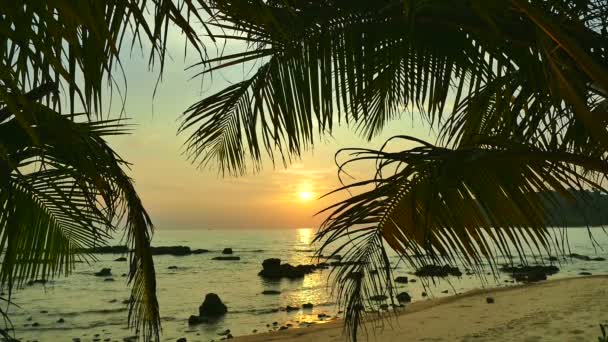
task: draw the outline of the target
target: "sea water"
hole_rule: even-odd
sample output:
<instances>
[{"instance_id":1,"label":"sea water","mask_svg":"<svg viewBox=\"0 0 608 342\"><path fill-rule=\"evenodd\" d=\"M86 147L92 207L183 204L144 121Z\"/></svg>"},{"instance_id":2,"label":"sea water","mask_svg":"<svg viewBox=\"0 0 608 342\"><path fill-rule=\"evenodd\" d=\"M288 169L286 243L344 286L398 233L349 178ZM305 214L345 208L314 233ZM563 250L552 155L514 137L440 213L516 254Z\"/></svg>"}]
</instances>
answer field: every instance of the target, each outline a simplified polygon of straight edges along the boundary
<instances>
[{"instance_id":1,"label":"sea water","mask_svg":"<svg viewBox=\"0 0 608 342\"><path fill-rule=\"evenodd\" d=\"M331 293L331 285L328 281L329 270L319 270L298 280L267 281L258 276L263 259L278 258L293 265L312 263L314 229L254 230L214 230L208 229L181 231L161 228L156 230L153 241L154 246L186 245L194 249L209 249L209 253L185 256L155 255L157 291L162 319L162 341L174 341L184 336L189 341L208 341L221 339L219 333L228 329L236 336L268 331L289 323L295 328L308 326L308 323L321 324L340 316ZM129 299L129 289L122 274L128 271L127 262L113 261L121 255L100 253L94 263L78 263L74 272L68 277L56 278L45 283L26 286L13 294L12 301L18 306L11 306L9 311L15 330L16 337L23 341L71 341L74 337L84 341L121 341L135 332L127 327L127 307L122 301ZM476 276L451 277L424 289L422 282L398 284L398 291L407 291L415 301L450 295L485 286L511 286L509 274L503 274L500 279L489 278L485 284ZM599 228L592 229L596 245L591 242L588 230L583 228L568 229L569 252L593 256L608 257L608 236ZM188 326L188 316L198 314L198 308L207 293L217 293L228 308L228 313L214 323ZM608 274L608 261L584 261L575 259L560 265L561 271L550 279L576 276L582 271L594 274ZM240 261L218 261L211 258L221 255L222 248L233 248L233 255L241 257ZM400 263L394 275L416 278L408 265ZM105 281L93 274L102 268L111 268L114 281ZM313 303L314 309L287 312L281 309L288 305L300 307L305 303ZM279 290L280 295L262 295L263 290ZM327 314L330 318L320 320L317 314ZM390 253L391 260L396 263L397 255ZM428 292L429 297L422 297L422 291Z\"/></svg>"}]
</instances>

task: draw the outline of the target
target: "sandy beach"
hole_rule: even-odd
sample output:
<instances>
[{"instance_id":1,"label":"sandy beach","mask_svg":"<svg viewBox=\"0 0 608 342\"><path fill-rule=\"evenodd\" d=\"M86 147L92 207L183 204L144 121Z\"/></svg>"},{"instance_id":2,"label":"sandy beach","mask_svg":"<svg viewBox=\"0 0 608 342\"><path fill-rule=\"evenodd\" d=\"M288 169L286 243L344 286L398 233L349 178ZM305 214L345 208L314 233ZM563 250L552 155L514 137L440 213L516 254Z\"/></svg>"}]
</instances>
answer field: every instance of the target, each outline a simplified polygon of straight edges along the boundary
<instances>
[{"instance_id":1,"label":"sandy beach","mask_svg":"<svg viewBox=\"0 0 608 342\"><path fill-rule=\"evenodd\" d=\"M596 341L600 334L599 323L608 323L608 276L594 276L588 277L556 280L508 288L476 290L446 298L430 300L411 304L397 317L386 321L383 327L373 328L371 322L368 326L369 333L367 337L362 336L361 341L380 341L384 342L411 341L515 341L525 342L546 341ZM234 340L240 342L285 341L303 342L307 341L322 342L345 341L340 320L330 323L306 328L238 337ZM489 305L486 300L490 296L496 301Z\"/></svg>"}]
</instances>

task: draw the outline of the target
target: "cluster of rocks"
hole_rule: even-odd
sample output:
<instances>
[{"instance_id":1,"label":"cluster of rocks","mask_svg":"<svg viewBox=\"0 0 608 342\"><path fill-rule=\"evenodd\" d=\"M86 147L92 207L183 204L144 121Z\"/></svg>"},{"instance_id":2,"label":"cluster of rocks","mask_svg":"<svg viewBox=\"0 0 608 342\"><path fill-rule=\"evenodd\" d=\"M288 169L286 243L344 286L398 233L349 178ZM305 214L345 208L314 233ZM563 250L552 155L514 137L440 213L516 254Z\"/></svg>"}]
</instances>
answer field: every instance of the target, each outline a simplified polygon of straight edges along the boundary
<instances>
[{"instance_id":1,"label":"cluster of rocks","mask_svg":"<svg viewBox=\"0 0 608 342\"><path fill-rule=\"evenodd\" d=\"M271 258L263 261L262 265L263 269L258 273L258 275L268 279L278 279L285 278L294 279L301 278L308 274L312 273L318 267L315 265L301 265L293 266L287 263L281 265L281 260L276 258Z\"/></svg>"},{"instance_id":2,"label":"cluster of rocks","mask_svg":"<svg viewBox=\"0 0 608 342\"><path fill-rule=\"evenodd\" d=\"M452 267L448 265L441 266L435 265L426 265L415 271L414 275L421 277L440 277L455 276L459 277L462 276L462 272L460 271L458 267Z\"/></svg>"},{"instance_id":3,"label":"cluster of rocks","mask_svg":"<svg viewBox=\"0 0 608 342\"><path fill-rule=\"evenodd\" d=\"M541 265L525 266L521 265L519 266L504 266L500 269L502 272L511 273L511 275L516 281L525 282L535 282L539 281L546 280L548 275L552 275L559 272L559 268L555 266L551 265Z\"/></svg>"},{"instance_id":4,"label":"cluster of rocks","mask_svg":"<svg viewBox=\"0 0 608 342\"><path fill-rule=\"evenodd\" d=\"M601 257L597 257L593 258L585 255L575 254L577 253L573 253L569 255L572 258L581 260L586 261L606 261L606 258Z\"/></svg>"},{"instance_id":5,"label":"cluster of rocks","mask_svg":"<svg viewBox=\"0 0 608 342\"><path fill-rule=\"evenodd\" d=\"M152 255L167 255L182 256L206 253L210 251L206 249L194 249L194 250L187 246L159 246L157 247L151 247L151 251ZM124 245L118 245L116 246L102 246L90 248L85 248L76 250L77 253L102 254L125 254L131 251L128 246Z\"/></svg>"}]
</instances>

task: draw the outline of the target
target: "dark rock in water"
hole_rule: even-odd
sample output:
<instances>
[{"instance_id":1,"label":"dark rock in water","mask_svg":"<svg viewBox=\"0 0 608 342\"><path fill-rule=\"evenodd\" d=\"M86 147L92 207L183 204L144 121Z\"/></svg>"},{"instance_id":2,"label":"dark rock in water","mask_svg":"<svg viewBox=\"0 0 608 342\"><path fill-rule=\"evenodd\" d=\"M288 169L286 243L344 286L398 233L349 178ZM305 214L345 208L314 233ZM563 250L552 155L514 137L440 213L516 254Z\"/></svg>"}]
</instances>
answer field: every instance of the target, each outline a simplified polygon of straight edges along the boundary
<instances>
[{"instance_id":1,"label":"dark rock in water","mask_svg":"<svg viewBox=\"0 0 608 342\"><path fill-rule=\"evenodd\" d=\"M579 275L584 276L590 276L593 274L589 272L580 272Z\"/></svg>"},{"instance_id":2,"label":"dark rock in water","mask_svg":"<svg viewBox=\"0 0 608 342\"><path fill-rule=\"evenodd\" d=\"M32 280L27 282L28 287L29 286L32 286L36 284L43 284L43 285L47 283L47 280L43 279L39 279L35 280Z\"/></svg>"},{"instance_id":3,"label":"dark rock in water","mask_svg":"<svg viewBox=\"0 0 608 342\"><path fill-rule=\"evenodd\" d=\"M507 273L511 273L512 277L517 281L526 282L535 282L539 281L546 280L548 275L551 275L559 272L559 268L555 266L551 265L547 266L541 265L536 265L532 266L522 266L518 267L510 266L503 266L500 270Z\"/></svg>"},{"instance_id":4,"label":"dark rock in water","mask_svg":"<svg viewBox=\"0 0 608 342\"><path fill-rule=\"evenodd\" d=\"M258 274L260 276L271 279L289 278L290 279L302 278L307 274L311 273L315 270L316 266L314 265L303 265L293 266L289 264L281 264L280 259L272 258L264 260L262 264L263 268Z\"/></svg>"},{"instance_id":5,"label":"dark rock in water","mask_svg":"<svg viewBox=\"0 0 608 342\"><path fill-rule=\"evenodd\" d=\"M66 321L62 318L59 318L57 321L57 323L63 323Z\"/></svg>"},{"instance_id":6,"label":"dark rock in water","mask_svg":"<svg viewBox=\"0 0 608 342\"><path fill-rule=\"evenodd\" d=\"M151 247L151 251L152 255L166 255L183 256L192 254L190 247L184 246L160 246L158 247Z\"/></svg>"},{"instance_id":7,"label":"dark rock in water","mask_svg":"<svg viewBox=\"0 0 608 342\"><path fill-rule=\"evenodd\" d=\"M232 248L224 248L222 252L222 254L233 254L233 252Z\"/></svg>"},{"instance_id":8,"label":"dark rock in water","mask_svg":"<svg viewBox=\"0 0 608 342\"><path fill-rule=\"evenodd\" d=\"M37 322L35 322L30 325L33 327L37 327L41 325Z\"/></svg>"},{"instance_id":9,"label":"dark rock in water","mask_svg":"<svg viewBox=\"0 0 608 342\"><path fill-rule=\"evenodd\" d=\"M339 267L340 266L349 266L364 265L365 263L366 262L358 261L335 261L330 263L331 266Z\"/></svg>"},{"instance_id":10,"label":"dark rock in water","mask_svg":"<svg viewBox=\"0 0 608 342\"><path fill-rule=\"evenodd\" d=\"M188 324L191 325L195 325L203 323L208 323L209 321L209 319L208 318L194 315L191 315L188 320Z\"/></svg>"},{"instance_id":11,"label":"dark rock in water","mask_svg":"<svg viewBox=\"0 0 608 342\"><path fill-rule=\"evenodd\" d=\"M297 311L300 309L297 307L293 307L289 305L287 305L285 309L285 311L289 312L293 311Z\"/></svg>"},{"instance_id":12,"label":"dark rock in water","mask_svg":"<svg viewBox=\"0 0 608 342\"><path fill-rule=\"evenodd\" d=\"M81 342L81 339L77 337L75 337L71 339L73 340L71 341L76 342Z\"/></svg>"},{"instance_id":13,"label":"dark rock in water","mask_svg":"<svg viewBox=\"0 0 608 342\"><path fill-rule=\"evenodd\" d=\"M421 295L423 297L427 297L427 293L426 292L422 292Z\"/></svg>"},{"instance_id":14,"label":"dark rock in water","mask_svg":"<svg viewBox=\"0 0 608 342\"><path fill-rule=\"evenodd\" d=\"M200 254L207 253L210 251L206 249L196 249L191 251L192 254Z\"/></svg>"},{"instance_id":15,"label":"dark rock in water","mask_svg":"<svg viewBox=\"0 0 608 342\"><path fill-rule=\"evenodd\" d=\"M227 334L225 338L228 339L232 339L233 337L233 335L229 334L228 335Z\"/></svg>"},{"instance_id":16,"label":"dark rock in water","mask_svg":"<svg viewBox=\"0 0 608 342\"><path fill-rule=\"evenodd\" d=\"M408 277L402 276L400 276L395 279L396 284L397 283L408 283Z\"/></svg>"},{"instance_id":17,"label":"dark rock in water","mask_svg":"<svg viewBox=\"0 0 608 342\"><path fill-rule=\"evenodd\" d=\"M311 303L306 303L302 305L302 308L305 309L311 309L313 308L313 304Z\"/></svg>"},{"instance_id":18,"label":"dark rock in water","mask_svg":"<svg viewBox=\"0 0 608 342\"><path fill-rule=\"evenodd\" d=\"M554 262L559 261L559 258L554 256L550 256L546 259L549 261Z\"/></svg>"},{"instance_id":19,"label":"dark rock in water","mask_svg":"<svg viewBox=\"0 0 608 342\"><path fill-rule=\"evenodd\" d=\"M127 258L125 257L120 257L116 259L113 261L120 262L127 261Z\"/></svg>"},{"instance_id":20,"label":"dark rock in water","mask_svg":"<svg viewBox=\"0 0 608 342\"><path fill-rule=\"evenodd\" d=\"M377 301L382 301L387 299L387 296L383 295L375 295L369 298L372 300Z\"/></svg>"},{"instance_id":21,"label":"dark rock in water","mask_svg":"<svg viewBox=\"0 0 608 342\"><path fill-rule=\"evenodd\" d=\"M445 294L449 293L449 291L448 290L444 290L444 291L441 292Z\"/></svg>"},{"instance_id":22,"label":"dark rock in water","mask_svg":"<svg viewBox=\"0 0 608 342\"><path fill-rule=\"evenodd\" d=\"M450 275L454 276L458 276L458 277L462 275L461 271L456 267L452 267L448 265L441 266L435 265L425 265L414 273L416 276L423 277L445 277Z\"/></svg>"},{"instance_id":23,"label":"dark rock in water","mask_svg":"<svg viewBox=\"0 0 608 342\"><path fill-rule=\"evenodd\" d=\"M46 314L49 312L46 310L41 310L40 313L42 314Z\"/></svg>"},{"instance_id":24,"label":"dark rock in water","mask_svg":"<svg viewBox=\"0 0 608 342\"><path fill-rule=\"evenodd\" d=\"M127 277L127 275L128 274L124 273L120 276L123 277Z\"/></svg>"},{"instance_id":25,"label":"dark rock in water","mask_svg":"<svg viewBox=\"0 0 608 342\"><path fill-rule=\"evenodd\" d=\"M215 257L211 259L213 260L230 261L236 261L240 260L240 257L236 256L217 256L219 257Z\"/></svg>"},{"instance_id":26,"label":"dark rock in water","mask_svg":"<svg viewBox=\"0 0 608 342\"><path fill-rule=\"evenodd\" d=\"M493 297L488 297L487 296L486 301L488 304L492 304L496 302L495 301Z\"/></svg>"},{"instance_id":27,"label":"dark rock in water","mask_svg":"<svg viewBox=\"0 0 608 342\"><path fill-rule=\"evenodd\" d=\"M606 261L606 259L602 257L597 257L593 258L588 256L582 255L575 253L571 253L573 254L568 255L572 258L581 260L586 261Z\"/></svg>"},{"instance_id":28,"label":"dark rock in water","mask_svg":"<svg viewBox=\"0 0 608 342\"><path fill-rule=\"evenodd\" d=\"M184 337L177 339L176 342L187 342L187 339Z\"/></svg>"},{"instance_id":29,"label":"dark rock in water","mask_svg":"<svg viewBox=\"0 0 608 342\"><path fill-rule=\"evenodd\" d=\"M289 328L286 326L282 326L278 329L281 330L286 330Z\"/></svg>"},{"instance_id":30,"label":"dark rock in water","mask_svg":"<svg viewBox=\"0 0 608 342\"><path fill-rule=\"evenodd\" d=\"M102 246L90 248L77 249L75 252L78 253L105 254L124 254L130 252L129 248L125 245L118 245L116 246Z\"/></svg>"},{"instance_id":31,"label":"dark rock in water","mask_svg":"<svg viewBox=\"0 0 608 342\"><path fill-rule=\"evenodd\" d=\"M116 281L112 278L105 278L104 281L107 282L111 282Z\"/></svg>"},{"instance_id":32,"label":"dark rock in water","mask_svg":"<svg viewBox=\"0 0 608 342\"><path fill-rule=\"evenodd\" d=\"M281 294L281 291L273 290L264 290L262 293L262 294L267 295L276 295Z\"/></svg>"},{"instance_id":33,"label":"dark rock in water","mask_svg":"<svg viewBox=\"0 0 608 342\"><path fill-rule=\"evenodd\" d=\"M414 279L410 279L409 281L410 283L414 283L418 280Z\"/></svg>"},{"instance_id":34,"label":"dark rock in water","mask_svg":"<svg viewBox=\"0 0 608 342\"><path fill-rule=\"evenodd\" d=\"M317 315L318 319L324 319L329 317L329 316L323 313Z\"/></svg>"},{"instance_id":35,"label":"dark rock in water","mask_svg":"<svg viewBox=\"0 0 608 342\"><path fill-rule=\"evenodd\" d=\"M399 302L411 302L411 296L406 292L400 292L396 297Z\"/></svg>"},{"instance_id":36,"label":"dark rock in water","mask_svg":"<svg viewBox=\"0 0 608 342\"><path fill-rule=\"evenodd\" d=\"M109 268L102 268L100 271L95 273L95 276L104 277L111 276L111 269Z\"/></svg>"},{"instance_id":37,"label":"dark rock in water","mask_svg":"<svg viewBox=\"0 0 608 342\"><path fill-rule=\"evenodd\" d=\"M168 269L173 270L179 269L178 268L178 266L177 266L171 265L173 266L169 266Z\"/></svg>"},{"instance_id":38,"label":"dark rock in water","mask_svg":"<svg viewBox=\"0 0 608 342\"><path fill-rule=\"evenodd\" d=\"M137 342L138 340L138 336L131 336L123 338L123 342Z\"/></svg>"},{"instance_id":39,"label":"dark rock in water","mask_svg":"<svg viewBox=\"0 0 608 342\"><path fill-rule=\"evenodd\" d=\"M226 329L226 330L219 333L217 334L220 336L225 336L229 334L230 334L231 330L230 332L230 329Z\"/></svg>"},{"instance_id":40,"label":"dark rock in water","mask_svg":"<svg viewBox=\"0 0 608 342\"><path fill-rule=\"evenodd\" d=\"M205 298L202 304L199 308L199 316L215 317L223 315L227 312L227 308L221 300L217 294L212 293L208 293Z\"/></svg>"}]
</instances>

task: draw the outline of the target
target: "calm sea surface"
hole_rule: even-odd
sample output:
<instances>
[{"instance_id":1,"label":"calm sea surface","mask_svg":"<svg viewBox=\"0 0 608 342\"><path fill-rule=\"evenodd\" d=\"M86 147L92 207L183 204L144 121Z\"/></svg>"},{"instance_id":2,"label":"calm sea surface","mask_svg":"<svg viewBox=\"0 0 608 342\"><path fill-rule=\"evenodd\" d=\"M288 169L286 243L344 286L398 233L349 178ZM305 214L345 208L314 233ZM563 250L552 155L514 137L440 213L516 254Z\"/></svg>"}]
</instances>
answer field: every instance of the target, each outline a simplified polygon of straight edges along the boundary
<instances>
[{"instance_id":1,"label":"calm sea surface","mask_svg":"<svg viewBox=\"0 0 608 342\"><path fill-rule=\"evenodd\" d=\"M283 230L203 230L181 231L157 229L152 245L184 245L193 248L210 249L210 253L180 257L172 256L155 256L163 331L162 341L173 341L184 336L190 341L207 341L220 339L218 333L229 328L234 336L251 334L255 328L259 332L268 331L267 325L277 321L279 326L289 323L295 328L302 322L318 321L317 314L324 313L336 318L337 310L333 302L327 280L329 271L318 271L299 280L283 280L279 282L267 282L257 276L264 259L275 257L293 265L310 263L314 248L310 244L314 233L313 229ZM127 310L122 301L129 298L129 290L122 274L127 272L128 263L113 261L121 255L97 255L98 260L91 264L78 264L74 273L69 278L57 278L44 285L27 286L14 294L13 300L18 306L10 309L17 336L21 341L71 341L74 337L85 341L121 341L134 333L126 328ZM211 292L218 293L230 311L224 318L213 324L205 324L189 327L187 321L190 314L196 314L205 294ZM567 230L571 252L593 256L608 257L608 236L599 229L593 229L596 242L607 249L593 248L587 229L576 228ZM483 286L478 278L466 275L460 278L451 277L426 290L431 297L440 297L484 286L509 286L503 281L510 278L506 274L499 282L492 280ZM595 274L608 274L608 261L574 261L560 265L561 271L550 278L572 277L583 271ZM400 289L411 294L414 301L425 299L420 296L424 290L420 282L399 285ZM216 261L210 259L219 255L224 247L231 247L241 261ZM287 305L298 306L309 302L314 304L314 310L288 312L276 310ZM104 267L111 268L115 281L109 282L92 274ZM405 275L414 271L401 263L394 276ZM281 295L261 295L263 290L280 290ZM65 323L56 323L61 318ZM167 269L176 265L178 269Z\"/></svg>"}]
</instances>

